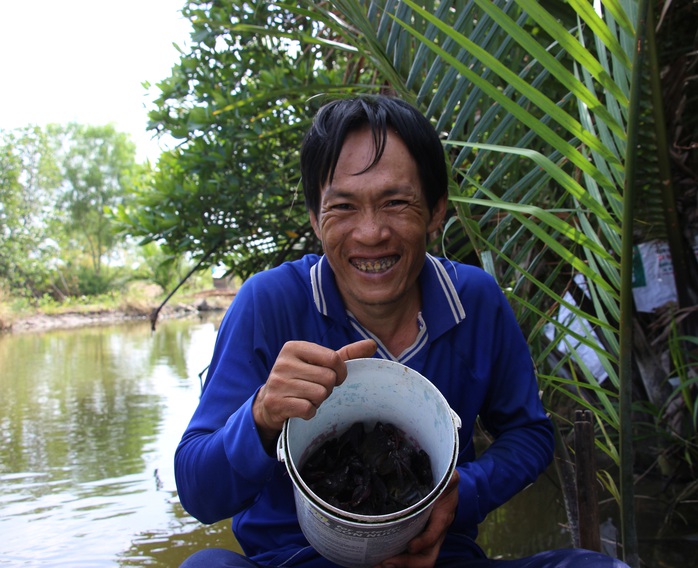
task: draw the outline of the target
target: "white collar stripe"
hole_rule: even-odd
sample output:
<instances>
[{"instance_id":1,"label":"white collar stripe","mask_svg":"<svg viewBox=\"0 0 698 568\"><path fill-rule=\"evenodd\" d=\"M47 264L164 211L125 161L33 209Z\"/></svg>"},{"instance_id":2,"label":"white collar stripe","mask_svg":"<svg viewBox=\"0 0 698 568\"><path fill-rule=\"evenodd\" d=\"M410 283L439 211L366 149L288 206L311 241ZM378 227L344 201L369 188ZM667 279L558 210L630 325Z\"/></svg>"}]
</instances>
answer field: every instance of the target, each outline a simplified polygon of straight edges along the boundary
<instances>
[{"instance_id":1,"label":"white collar stripe","mask_svg":"<svg viewBox=\"0 0 698 568\"><path fill-rule=\"evenodd\" d=\"M322 285L322 274L321 267L324 257L321 257L319 261L312 267L310 272L312 289L314 302L319 312L326 316L328 315L326 302Z\"/></svg>"},{"instance_id":2,"label":"white collar stripe","mask_svg":"<svg viewBox=\"0 0 698 568\"><path fill-rule=\"evenodd\" d=\"M456 322L462 321L465 317L465 311L451 280L442 264L436 261L431 255L427 254L427 259L431 262L438 280L443 290L449 306Z\"/></svg>"}]
</instances>

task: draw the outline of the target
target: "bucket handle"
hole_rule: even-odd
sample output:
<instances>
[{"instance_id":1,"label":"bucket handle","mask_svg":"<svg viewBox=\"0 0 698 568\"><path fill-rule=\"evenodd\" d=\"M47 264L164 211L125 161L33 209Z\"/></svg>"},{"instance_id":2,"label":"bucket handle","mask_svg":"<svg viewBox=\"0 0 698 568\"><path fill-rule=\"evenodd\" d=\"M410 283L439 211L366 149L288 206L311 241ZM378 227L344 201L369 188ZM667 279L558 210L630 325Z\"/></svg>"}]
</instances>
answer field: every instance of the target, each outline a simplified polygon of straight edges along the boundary
<instances>
[{"instance_id":1,"label":"bucket handle","mask_svg":"<svg viewBox=\"0 0 698 568\"><path fill-rule=\"evenodd\" d=\"M449 407L452 419L457 430L461 429L462 425L462 422L459 416L453 409Z\"/></svg>"},{"instance_id":2,"label":"bucket handle","mask_svg":"<svg viewBox=\"0 0 698 568\"><path fill-rule=\"evenodd\" d=\"M277 455L277 460L283 463L285 462L285 447L284 440L286 435L288 420L286 420L283 425L282 430L277 440L277 445L276 449Z\"/></svg>"}]
</instances>

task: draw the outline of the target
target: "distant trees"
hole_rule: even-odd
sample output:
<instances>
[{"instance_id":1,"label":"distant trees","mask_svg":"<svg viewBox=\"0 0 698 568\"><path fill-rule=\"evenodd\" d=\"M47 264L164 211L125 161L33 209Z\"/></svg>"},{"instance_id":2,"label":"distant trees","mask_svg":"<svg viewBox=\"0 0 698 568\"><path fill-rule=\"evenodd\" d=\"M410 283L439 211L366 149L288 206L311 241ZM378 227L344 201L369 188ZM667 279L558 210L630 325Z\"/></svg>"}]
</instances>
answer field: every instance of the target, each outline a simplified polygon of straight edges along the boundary
<instances>
[{"instance_id":1,"label":"distant trees","mask_svg":"<svg viewBox=\"0 0 698 568\"><path fill-rule=\"evenodd\" d=\"M118 273L114 255L118 248L116 226L108 211L125 202L136 177L144 175L144 169L135 162L135 146L126 134L116 131L113 126L91 126L69 124L64 126L50 125L44 128L34 126L0 132L0 281L16 295L38 297L47 294L59 298L69 295L95 294L107 291Z\"/></svg>"},{"instance_id":2,"label":"distant trees","mask_svg":"<svg viewBox=\"0 0 698 568\"><path fill-rule=\"evenodd\" d=\"M56 243L53 237L54 222L56 218L54 199L60 188L61 176L53 146L47 133L39 127L29 127L0 134L0 277L12 290L22 290L29 294L45 291L49 286L49 272L55 253Z\"/></svg>"},{"instance_id":3,"label":"distant trees","mask_svg":"<svg viewBox=\"0 0 698 568\"><path fill-rule=\"evenodd\" d=\"M97 277L101 276L104 260L116 245L116 236L109 209L117 206L125 200L137 171L135 160L136 146L125 133L118 132L111 126L88 126L76 124L70 124L59 132L61 145L58 152L63 176L62 191L58 203L68 244L86 253L92 270Z\"/></svg>"}]
</instances>

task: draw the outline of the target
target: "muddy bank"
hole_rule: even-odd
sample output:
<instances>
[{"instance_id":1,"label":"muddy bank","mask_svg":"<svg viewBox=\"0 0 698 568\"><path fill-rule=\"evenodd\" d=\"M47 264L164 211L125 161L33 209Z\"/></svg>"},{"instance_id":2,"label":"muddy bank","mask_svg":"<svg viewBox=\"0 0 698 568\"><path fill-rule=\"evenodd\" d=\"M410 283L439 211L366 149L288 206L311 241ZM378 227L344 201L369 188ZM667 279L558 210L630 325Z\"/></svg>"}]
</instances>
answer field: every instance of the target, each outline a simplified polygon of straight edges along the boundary
<instances>
[{"instance_id":1,"label":"muddy bank","mask_svg":"<svg viewBox=\"0 0 698 568\"><path fill-rule=\"evenodd\" d=\"M160 304L154 303L149 305L137 306L129 306L123 309L88 309L49 314L41 313L15 317L10 321L0 321L0 333L40 332L55 329L64 329L97 325L107 325L130 321L149 321L154 311ZM157 321L173 318L181 318L195 315L202 312L225 311L235 295L235 291L229 290L224 291L216 290L196 293L179 301L167 304L158 312Z\"/></svg>"}]
</instances>

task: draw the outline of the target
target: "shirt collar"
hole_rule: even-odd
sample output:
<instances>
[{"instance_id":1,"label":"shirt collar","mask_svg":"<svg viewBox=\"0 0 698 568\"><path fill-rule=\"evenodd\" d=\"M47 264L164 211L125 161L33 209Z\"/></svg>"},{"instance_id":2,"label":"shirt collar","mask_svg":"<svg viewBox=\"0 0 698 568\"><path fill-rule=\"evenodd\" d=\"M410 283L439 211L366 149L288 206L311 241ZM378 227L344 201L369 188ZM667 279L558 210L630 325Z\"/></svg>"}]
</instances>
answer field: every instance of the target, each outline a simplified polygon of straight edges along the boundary
<instances>
[{"instance_id":1,"label":"shirt collar","mask_svg":"<svg viewBox=\"0 0 698 568\"><path fill-rule=\"evenodd\" d=\"M455 288L453 280L457 278L455 267L447 268L450 262L427 254L423 268L420 274L420 283L422 291L422 314L427 328L432 339L461 322L466 317L465 310ZM317 309L321 314L341 322L347 322L348 315L337 287L334 274L324 254L310 269L310 278L314 302Z\"/></svg>"}]
</instances>

